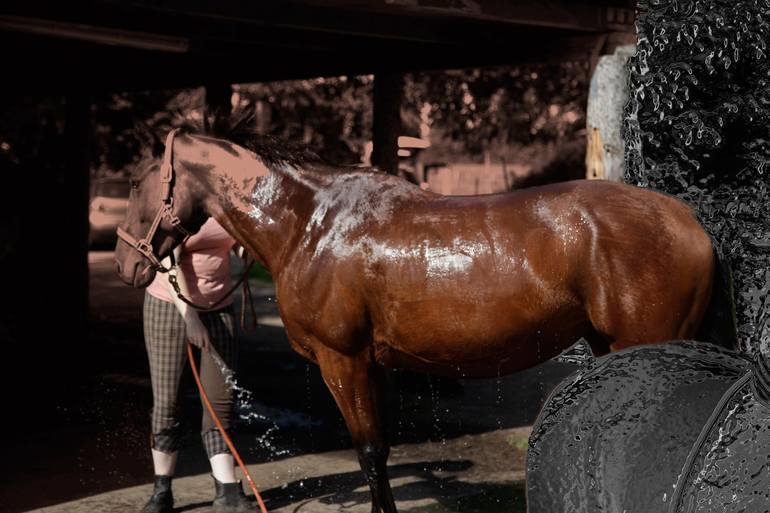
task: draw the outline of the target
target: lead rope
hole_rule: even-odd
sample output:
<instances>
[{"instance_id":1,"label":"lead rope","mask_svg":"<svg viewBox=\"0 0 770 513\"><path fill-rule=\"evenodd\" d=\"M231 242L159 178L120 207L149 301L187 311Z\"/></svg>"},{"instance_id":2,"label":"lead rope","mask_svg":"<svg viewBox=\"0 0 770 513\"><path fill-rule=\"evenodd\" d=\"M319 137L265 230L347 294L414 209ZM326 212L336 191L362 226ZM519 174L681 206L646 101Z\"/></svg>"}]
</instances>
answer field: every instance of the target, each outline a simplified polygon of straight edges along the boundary
<instances>
[{"instance_id":1,"label":"lead rope","mask_svg":"<svg viewBox=\"0 0 770 513\"><path fill-rule=\"evenodd\" d=\"M253 296L251 290L249 280L243 280L241 316L240 323L241 321L241 326L245 331L246 327L245 321L246 313L246 308L247 300L250 307L251 321L250 330L253 331L257 328L257 315L255 310ZM254 261L252 260L249 269L253 266ZM246 258L244 255L243 260L245 266Z\"/></svg>"},{"instance_id":2,"label":"lead rope","mask_svg":"<svg viewBox=\"0 0 770 513\"><path fill-rule=\"evenodd\" d=\"M176 274L168 272L168 279L179 299L196 309L203 312L208 312L216 310L216 307L231 295L243 282L245 291L249 286L248 281L246 277L256 261L252 258L250 262L246 267L246 260L244 257L244 270L241 276L229 290L220 299L208 306L197 305L183 295L179 286ZM253 315L254 313L253 301L251 308ZM251 293L249 288L248 296L251 298ZM175 263L172 268L176 266Z\"/></svg>"},{"instance_id":3,"label":"lead rope","mask_svg":"<svg viewBox=\"0 0 770 513\"><path fill-rule=\"evenodd\" d=\"M218 416L214 410L211 404L200 379L192 349L192 345L187 341L187 352L192 372L202 399L207 409L224 439L227 445L237 462L257 500L261 513L267 513L267 509L261 496L247 468L230 438L226 432Z\"/></svg>"}]
</instances>

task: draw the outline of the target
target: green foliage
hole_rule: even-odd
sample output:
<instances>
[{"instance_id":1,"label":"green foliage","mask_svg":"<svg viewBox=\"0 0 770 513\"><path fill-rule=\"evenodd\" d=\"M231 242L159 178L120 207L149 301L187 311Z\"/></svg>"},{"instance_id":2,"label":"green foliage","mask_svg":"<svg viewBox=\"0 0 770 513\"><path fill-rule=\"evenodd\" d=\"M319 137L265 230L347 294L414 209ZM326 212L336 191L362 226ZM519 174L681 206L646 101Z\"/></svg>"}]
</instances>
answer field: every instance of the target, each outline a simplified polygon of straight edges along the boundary
<instances>
[{"instance_id":1,"label":"green foliage","mask_svg":"<svg viewBox=\"0 0 770 513\"><path fill-rule=\"evenodd\" d=\"M512 434L506 437L506 442L512 447L524 453L528 452L529 444L529 435Z\"/></svg>"},{"instance_id":2,"label":"green foliage","mask_svg":"<svg viewBox=\"0 0 770 513\"><path fill-rule=\"evenodd\" d=\"M553 65L536 65L410 74L404 75L404 95L402 109L403 135L420 135L422 124L429 122L435 139L453 155L481 155L485 150L500 155L510 155L510 149L533 144L549 144L556 140L577 138L585 123L584 107L588 88L588 65L584 62ZM371 139L373 76L359 76L234 85L236 107L256 110L256 128L262 133L306 144L327 161L343 164L359 163L366 143ZM129 172L158 134L167 131L180 119L201 117L205 103L205 90L200 88L188 90L125 92L94 98L92 115L95 131L92 150L94 168L100 174Z\"/></svg>"},{"instance_id":3,"label":"green foliage","mask_svg":"<svg viewBox=\"0 0 770 513\"><path fill-rule=\"evenodd\" d=\"M95 98L92 109L92 122L94 126L94 139L93 166L98 174L106 174L115 173L128 174L134 164L142 158L146 152L153 150L158 135L167 131L179 120L192 116L200 116L205 102L205 91L201 88L196 89L149 91L115 93Z\"/></svg>"},{"instance_id":4,"label":"green foliage","mask_svg":"<svg viewBox=\"0 0 770 513\"><path fill-rule=\"evenodd\" d=\"M250 279L252 279L267 283L272 283L272 277L270 273L261 265L256 261L249 272L248 277Z\"/></svg>"},{"instance_id":5,"label":"green foliage","mask_svg":"<svg viewBox=\"0 0 770 513\"><path fill-rule=\"evenodd\" d=\"M426 103L430 105L432 121L452 141L460 141L469 153L479 153L490 148L516 144L546 143L558 139L575 137L576 132L585 127L585 110L589 80L587 61L544 65L527 65L416 74L408 77L405 93L406 102L413 110Z\"/></svg>"},{"instance_id":6,"label":"green foliage","mask_svg":"<svg viewBox=\"0 0 770 513\"><path fill-rule=\"evenodd\" d=\"M767 54L770 2L763 0L646 0L639 3L643 13L638 20L638 49L631 61L631 99L625 111L626 181L674 194L694 204L701 220L727 258L734 274L740 339L747 349L769 354L770 332L766 322L770 309L770 256L767 251L770 246L770 185L767 166L770 156L770 62Z\"/></svg>"},{"instance_id":7,"label":"green foliage","mask_svg":"<svg viewBox=\"0 0 770 513\"><path fill-rule=\"evenodd\" d=\"M309 146L318 154L330 162L355 164L360 161L364 145L371 137L372 101L372 76L358 76L237 85L236 90L241 105L253 105L260 102L269 107L257 122L263 123L265 132L287 140L301 142Z\"/></svg>"},{"instance_id":8,"label":"green foliage","mask_svg":"<svg viewBox=\"0 0 770 513\"><path fill-rule=\"evenodd\" d=\"M445 145L458 145L454 153L478 154L494 148L498 154L501 147L551 141L573 137L585 124L585 108L588 86L588 62L553 64L408 74L404 76L402 114L405 134L418 136L426 105L432 131L443 136ZM238 85L236 89L242 104L253 105L259 102L268 107L263 121L267 132L289 140L301 141L309 145L323 157L333 162L354 163L359 162L365 143L371 139L372 76L317 79L274 83Z\"/></svg>"}]
</instances>

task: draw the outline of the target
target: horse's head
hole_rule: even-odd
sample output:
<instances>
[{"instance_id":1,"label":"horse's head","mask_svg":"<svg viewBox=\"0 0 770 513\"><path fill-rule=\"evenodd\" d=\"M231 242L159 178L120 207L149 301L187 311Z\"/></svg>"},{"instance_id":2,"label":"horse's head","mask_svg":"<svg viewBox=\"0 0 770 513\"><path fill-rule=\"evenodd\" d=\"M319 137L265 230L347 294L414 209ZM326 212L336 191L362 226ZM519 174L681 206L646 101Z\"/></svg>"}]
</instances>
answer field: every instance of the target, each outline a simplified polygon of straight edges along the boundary
<instances>
[{"instance_id":1,"label":"horse's head","mask_svg":"<svg viewBox=\"0 0 770 513\"><path fill-rule=\"evenodd\" d=\"M115 252L115 267L121 279L126 283L135 287L145 287L151 283L157 270L165 270L159 262L166 257L190 234L197 232L208 217L194 182L174 161L173 147L176 131L172 131L168 136L163 162L153 159L140 166L140 172L131 178L131 189L125 222L117 229L119 237Z\"/></svg>"}]
</instances>

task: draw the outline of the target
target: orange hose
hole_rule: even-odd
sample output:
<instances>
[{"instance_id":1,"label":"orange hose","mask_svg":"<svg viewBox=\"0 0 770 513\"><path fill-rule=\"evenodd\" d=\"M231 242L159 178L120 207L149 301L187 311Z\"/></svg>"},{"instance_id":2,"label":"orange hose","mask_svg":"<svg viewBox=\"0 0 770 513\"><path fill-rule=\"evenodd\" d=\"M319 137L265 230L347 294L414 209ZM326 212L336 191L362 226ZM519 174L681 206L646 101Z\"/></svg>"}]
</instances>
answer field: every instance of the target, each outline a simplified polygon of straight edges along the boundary
<instances>
[{"instance_id":1,"label":"orange hose","mask_svg":"<svg viewBox=\"0 0 770 513\"><path fill-rule=\"evenodd\" d=\"M259 492L250 474L233 443L222 425L220 420L212 406L201 382L192 350L192 346L188 341L187 346L188 357L194 377L202 399L220 432L246 478L254 494L262 513L267 513L267 510Z\"/></svg>"}]
</instances>

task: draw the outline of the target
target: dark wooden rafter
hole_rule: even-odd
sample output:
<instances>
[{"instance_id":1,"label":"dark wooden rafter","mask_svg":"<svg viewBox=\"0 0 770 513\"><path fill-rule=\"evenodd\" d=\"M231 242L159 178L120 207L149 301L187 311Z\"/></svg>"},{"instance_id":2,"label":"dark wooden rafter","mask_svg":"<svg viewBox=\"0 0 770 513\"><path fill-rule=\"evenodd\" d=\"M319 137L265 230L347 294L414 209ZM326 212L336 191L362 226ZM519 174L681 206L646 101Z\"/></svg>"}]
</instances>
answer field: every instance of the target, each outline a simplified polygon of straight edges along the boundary
<instances>
[{"instance_id":1,"label":"dark wooden rafter","mask_svg":"<svg viewBox=\"0 0 770 513\"><path fill-rule=\"evenodd\" d=\"M447 2L404 0L394 4L386 0L287 0L280 2L255 2L251 0L136 0L125 2L94 0L87 2L88 9L75 9L72 3L44 4L34 0L0 7L0 43L10 48L24 48L27 55L10 55L11 64L33 61L43 63L28 74L25 82L32 85L55 76L65 83L83 82L94 88L149 88L200 85L214 75L226 83L290 79L384 71L397 72L581 59L588 57L600 35L609 32L633 34L633 9L627 0L606 0L595 4L566 0L487 0Z\"/></svg>"}]
</instances>

